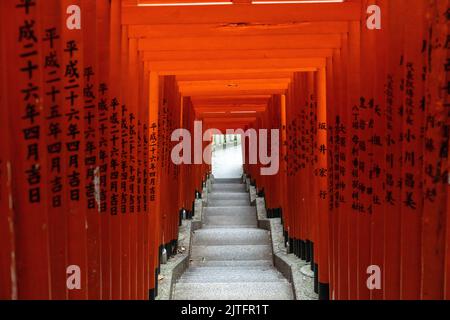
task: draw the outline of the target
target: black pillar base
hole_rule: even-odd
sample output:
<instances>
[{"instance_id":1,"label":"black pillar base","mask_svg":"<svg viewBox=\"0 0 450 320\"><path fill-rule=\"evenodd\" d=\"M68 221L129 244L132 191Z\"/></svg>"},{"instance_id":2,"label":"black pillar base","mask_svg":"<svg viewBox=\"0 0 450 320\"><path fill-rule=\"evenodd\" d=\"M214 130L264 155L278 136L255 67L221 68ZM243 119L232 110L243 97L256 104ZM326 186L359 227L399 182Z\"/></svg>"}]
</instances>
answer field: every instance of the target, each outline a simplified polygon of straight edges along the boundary
<instances>
[{"instance_id":1,"label":"black pillar base","mask_svg":"<svg viewBox=\"0 0 450 320\"><path fill-rule=\"evenodd\" d=\"M262 190L258 191L257 195L259 196L257 197L265 197L265 193L263 188Z\"/></svg>"},{"instance_id":2,"label":"black pillar base","mask_svg":"<svg viewBox=\"0 0 450 320\"><path fill-rule=\"evenodd\" d=\"M305 245L305 260L306 262L310 262L311 260L311 244L310 240L306 240Z\"/></svg>"},{"instance_id":3,"label":"black pillar base","mask_svg":"<svg viewBox=\"0 0 450 320\"><path fill-rule=\"evenodd\" d=\"M164 245L160 245L159 248L158 264L157 270L158 276L160 273L160 269L162 257L162 253L163 251Z\"/></svg>"},{"instance_id":4,"label":"black pillar base","mask_svg":"<svg viewBox=\"0 0 450 320\"><path fill-rule=\"evenodd\" d=\"M281 224L284 225L283 216L283 212L281 207L279 208L278 209L278 216L281 220Z\"/></svg>"},{"instance_id":5,"label":"black pillar base","mask_svg":"<svg viewBox=\"0 0 450 320\"><path fill-rule=\"evenodd\" d=\"M164 246L165 249L167 254L167 258L169 259L172 255L172 245L170 241L168 244L167 242Z\"/></svg>"},{"instance_id":6,"label":"black pillar base","mask_svg":"<svg viewBox=\"0 0 450 320\"><path fill-rule=\"evenodd\" d=\"M294 251L293 252L294 248L294 240L293 238L289 238L289 249L288 254L292 254Z\"/></svg>"},{"instance_id":7,"label":"black pillar base","mask_svg":"<svg viewBox=\"0 0 450 320\"><path fill-rule=\"evenodd\" d=\"M319 293L318 291L319 296L319 300L328 300L330 299L329 292L329 284L327 283L320 283L319 281Z\"/></svg>"},{"instance_id":8,"label":"black pillar base","mask_svg":"<svg viewBox=\"0 0 450 320\"><path fill-rule=\"evenodd\" d=\"M310 244L311 250L310 248L311 256L311 262L310 260L311 266L311 270L313 271L315 270L314 261L315 263L314 256L314 243L312 242L310 242Z\"/></svg>"},{"instance_id":9,"label":"black pillar base","mask_svg":"<svg viewBox=\"0 0 450 320\"><path fill-rule=\"evenodd\" d=\"M284 245L286 248L288 240L289 239L288 232L284 230L283 232L284 240Z\"/></svg>"},{"instance_id":10,"label":"black pillar base","mask_svg":"<svg viewBox=\"0 0 450 320\"><path fill-rule=\"evenodd\" d=\"M306 241L302 240L300 240L300 259L305 260L306 260Z\"/></svg>"},{"instance_id":11,"label":"black pillar base","mask_svg":"<svg viewBox=\"0 0 450 320\"><path fill-rule=\"evenodd\" d=\"M175 240L175 239L171 241L171 248L172 256L176 255L177 254L178 246L178 240Z\"/></svg>"},{"instance_id":12,"label":"black pillar base","mask_svg":"<svg viewBox=\"0 0 450 320\"><path fill-rule=\"evenodd\" d=\"M149 292L149 300L153 301L156 300L156 293L154 288L152 289L150 289Z\"/></svg>"},{"instance_id":13,"label":"black pillar base","mask_svg":"<svg viewBox=\"0 0 450 320\"><path fill-rule=\"evenodd\" d=\"M318 273L319 269L318 264L314 264L314 291L315 293L319 293L319 288Z\"/></svg>"},{"instance_id":14,"label":"black pillar base","mask_svg":"<svg viewBox=\"0 0 450 320\"><path fill-rule=\"evenodd\" d=\"M183 212L184 208L181 208L179 211L179 226L182 226L183 216Z\"/></svg>"},{"instance_id":15,"label":"black pillar base","mask_svg":"<svg viewBox=\"0 0 450 320\"><path fill-rule=\"evenodd\" d=\"M299 257L299 240L294 238L294 245L293 252L296 257Z\"/></svg>"},{"instance_id":16,"label":"black pillar base","mask_svg":"<svg viewBox=\"0 0 450 320\"><path fill-rule=\"evenodd\" d=\"M272 214L271 218L280 218L281 216L281 208L273 208L275 209L271 209Z\"/></svg>"},{"instance_id":17,"label":"black pillar base","mask_svg":"<svg viewBox=\"0 0 450 320\"><path fill-rule=\"evenodd\" d=\"M158 279L159 271L158 269L155 273L155 287L154 289L155 299L158 295L158 290L159 288L158 283Z\"/></svg>"}]
</instances>

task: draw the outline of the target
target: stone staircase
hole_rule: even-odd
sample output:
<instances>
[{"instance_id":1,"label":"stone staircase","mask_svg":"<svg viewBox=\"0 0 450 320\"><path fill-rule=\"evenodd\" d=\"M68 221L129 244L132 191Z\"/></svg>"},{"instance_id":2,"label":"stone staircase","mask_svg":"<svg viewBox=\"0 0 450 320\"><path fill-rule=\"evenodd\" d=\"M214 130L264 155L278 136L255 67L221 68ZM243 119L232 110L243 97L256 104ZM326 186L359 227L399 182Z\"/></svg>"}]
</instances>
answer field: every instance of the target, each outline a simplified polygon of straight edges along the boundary
<instances>
[{"instance_id":1,"label":"stone staircase","mask_svg":"<svg viewBox=\"0 0 450 320\"><path fill-rule=\"evenodd\" d=\"M175 300L293 300L292 286L273 265L272 248L268 231L257 228L257 222L256 207L250 205L250 197L240 179L215 179L212 188L212 192L208 194L208 201L203 213L203 228L194 232L192 240L190 267L175 284L173 298Z\"/></svg>"}]
</instances>

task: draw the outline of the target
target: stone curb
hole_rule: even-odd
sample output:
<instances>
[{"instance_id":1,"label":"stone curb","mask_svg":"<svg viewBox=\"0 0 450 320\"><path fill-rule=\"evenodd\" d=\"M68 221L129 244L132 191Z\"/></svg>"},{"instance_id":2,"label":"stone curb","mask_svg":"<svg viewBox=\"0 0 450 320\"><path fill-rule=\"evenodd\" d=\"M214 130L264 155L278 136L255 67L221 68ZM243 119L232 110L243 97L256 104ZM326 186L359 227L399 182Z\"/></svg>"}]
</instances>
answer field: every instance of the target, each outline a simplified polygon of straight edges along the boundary
<instances>
[{"instance_id":1,"label":"stone curb","mask_svg":"<svg viewBox=\"0 0 450 320\"><path fill-rule=\"evenodd\" d=\"M314 274L310 269L310 265L293 254L288 254L284 242L283 229L280 218L268 219L265 206L265 200L261 197L257 197L256 200L258 227L269 231L273 249L274 265L292 284L294 293L294 298L297 300L318 300L318 296L314 291Z\"/></svg>"},{"instance_id":2,"label":"stone curb","mask_svg":"<svg viewBox=\"0 0 450 320\"><path fill-rule=\"evenodd\" d=\"M184 253L179 253L169 259L168 260L167 264L161 265L161 271L159 276L158 289L158 295L155 300L171 300L173 296L173 289L175 284L181 276L188 268L190 263L190 259L192 236L194 232L202 227L203 209L203 199L196 199L194 208L195 212L193 220L183 220L182 225L179 229L178 242L178 248L185 248Z\"/></svg>"}]
</instances>

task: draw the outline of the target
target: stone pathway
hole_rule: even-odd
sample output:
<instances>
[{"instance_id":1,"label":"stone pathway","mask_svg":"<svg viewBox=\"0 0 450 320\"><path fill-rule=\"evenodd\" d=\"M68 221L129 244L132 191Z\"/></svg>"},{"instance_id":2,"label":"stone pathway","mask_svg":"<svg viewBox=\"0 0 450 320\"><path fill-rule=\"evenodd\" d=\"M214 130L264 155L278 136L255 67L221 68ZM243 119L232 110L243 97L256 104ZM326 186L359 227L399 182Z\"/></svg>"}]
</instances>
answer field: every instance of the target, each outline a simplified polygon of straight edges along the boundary
<instances>
[{"instance_id":1,"label":"stone pathway","mask_svg":"<svg viewBox=\"0 0 450 320\"><path fill-rule=\"evenodd\" d=\"M175 285L173 299L180 300L293 300L292 286L273 265L272 248L268 231L257 228L256 207L250 205L249 195L245 189L245 185L241 183L240 179L215 179L211 192L208 196L208 202L204 210L203 228L194 232L192 242L191 261L190 266Z\"/></svg>"},{"instance_id":2,"label":"stone pathway","mask_svg":"<svg viewBox=\"0 0 450 320\"><path fill-rule=\"evenodd\" d=\"M218 148L213 152L212 157L212 174L217 178L237 178L241 177L243 173L242 158L242 145L236 146L228 146L224 149Z\"/></svg>"}]
</instances>

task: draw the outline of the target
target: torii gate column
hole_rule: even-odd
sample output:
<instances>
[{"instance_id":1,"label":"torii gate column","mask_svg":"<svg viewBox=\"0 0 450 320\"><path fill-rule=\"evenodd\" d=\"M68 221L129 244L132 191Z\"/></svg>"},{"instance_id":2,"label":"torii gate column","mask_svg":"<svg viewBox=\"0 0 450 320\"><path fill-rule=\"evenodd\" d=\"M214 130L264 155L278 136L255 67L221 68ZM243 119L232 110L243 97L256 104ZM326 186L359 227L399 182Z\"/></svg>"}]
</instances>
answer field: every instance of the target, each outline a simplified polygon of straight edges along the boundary
<instances>
[{"instance_id":1,"label":"torii gate column","mask_svg":"<svg viewBox=\"0 0 450 320\"><path fill-rule=\"evenodd\" d=\"M318 239L319 291L319 299L324 300L329 300L329 277L328 254L329 228L329 211L328 202L329 198L328 185L328 175L326 171L328 167L327 156L328 156L327 139L327 110L326 87L326 71L324 67L318 70L317 85L317 99L318 103L317 110L317 120L318 126L317 135L319 152L317 166L318 172L317 176L319 189L318 214L318 218L320 222L318 225L319 229ZM320 124L325 124L324 126Z\"/></svg>"},{"instance_id":2,"label":"torii gate column","mask_svg":"<svg viewBox=\"0 0 450 320\"><path fill-rule=\"evenodd\" d=\"M161 218L159 212L159 173L160 175L158 156L158 144L159 136L158 131L159 93L159 74L153 71L150 71L149 86L149 187L149 199L150 203L149 208L149 227L150 251L154 253L160 250ZM155 299L158 293L157 282L160 261L159 260L159 255L153 254L151 261L156 270L155 271L155 279L151 282L150 299Z\"/></svg>"}]
</instances>

